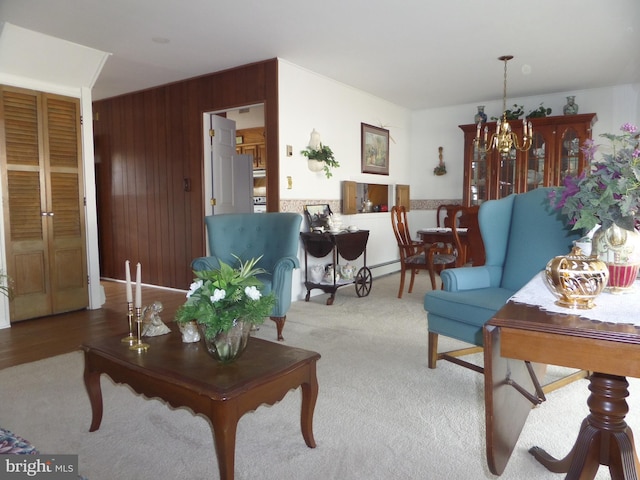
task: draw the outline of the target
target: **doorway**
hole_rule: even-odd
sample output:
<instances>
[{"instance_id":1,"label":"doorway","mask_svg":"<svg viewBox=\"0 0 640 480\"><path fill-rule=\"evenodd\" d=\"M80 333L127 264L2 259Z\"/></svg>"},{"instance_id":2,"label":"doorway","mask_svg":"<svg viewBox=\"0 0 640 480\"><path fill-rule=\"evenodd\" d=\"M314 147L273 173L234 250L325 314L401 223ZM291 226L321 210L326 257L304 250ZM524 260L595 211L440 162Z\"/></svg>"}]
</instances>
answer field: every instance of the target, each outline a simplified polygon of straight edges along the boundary
<instances>
[{"instance_id":1,"label":"doorway","mask_svg":"<svg viewBox=\"0 0 640 480\"><path fill-rule=\"evenodd\" d=\"M223 117L235 123L235 149L236 157L234 164L244 161L243 155L250 157L249 192L251 206L248 211L263 212L267 211L267 181L268 169L265 127L265 111L264 104L255 104L222 111L209 112L205 114L205 147L211 144L208 122L212 116ZM208 148L205 148L204 171L205 185L205 210L207 214L229 213L234 207L228 205L224 208L212 209L212 203L218 204L219 193L223 195L225 186L233 186L232 190L238 195L244 195L244 173L237 172L235 176L232 168L224 169L217 169L218 175L224 178L218 178L212 173L216 170L215 163L209 157ZM236 211L246 211L242 208Z\"/></svg>"}]
</instances>

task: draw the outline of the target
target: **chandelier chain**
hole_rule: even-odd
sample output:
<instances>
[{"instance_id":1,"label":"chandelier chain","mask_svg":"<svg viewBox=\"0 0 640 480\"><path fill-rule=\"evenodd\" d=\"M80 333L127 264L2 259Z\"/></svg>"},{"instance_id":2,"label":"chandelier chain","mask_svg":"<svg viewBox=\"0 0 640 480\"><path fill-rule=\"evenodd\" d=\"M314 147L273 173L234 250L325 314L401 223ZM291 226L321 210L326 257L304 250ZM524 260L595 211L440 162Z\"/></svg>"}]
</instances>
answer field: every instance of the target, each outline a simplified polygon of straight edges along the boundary
<instances>
[{"instance_id":1,"label":"chandelier chain","mask_svg":"<svg viewBox=\"0 0 640 480\"><path fill-rule=\"evenodd\" d=\"M508 60L506 57L504 60L504 71L503 92L503 107L502 111L504 112L506 111L506 107L507 87L507 64Z\"/></svg>"}]
</instances>

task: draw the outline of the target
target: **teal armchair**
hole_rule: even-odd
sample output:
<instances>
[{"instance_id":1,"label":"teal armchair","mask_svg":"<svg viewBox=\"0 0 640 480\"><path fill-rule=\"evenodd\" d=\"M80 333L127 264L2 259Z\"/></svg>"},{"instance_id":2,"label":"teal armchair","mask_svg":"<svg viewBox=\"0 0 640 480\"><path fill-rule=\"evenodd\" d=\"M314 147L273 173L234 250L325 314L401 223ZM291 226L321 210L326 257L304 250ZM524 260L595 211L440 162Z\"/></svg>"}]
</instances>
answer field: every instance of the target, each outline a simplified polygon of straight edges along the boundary
<instances>
[{"instance_id":1,"label":"teal armchair","mask_svg":"<svg viewBox=\"0 0 640 480\"><path fill-rule=\"evenodd\" d=\"M220 261L233 266L237 265L237 260L234 255L244 261L262 256L257 266L269 273L258 275L258 279L264 283L263 294L275 293L276 303L270 317L276 323L278 340L283 340L283 331L287 313L291 305L292 285L292 270L299 267L298 246L302 215L295 213L250 213L248 214L224 214L205 217L210 256L197 258L192 261L192 270L205 270L219 268Z\"/></svg>"},{"instance_id":2,"label":"teal armchair","mask_svg":"<svg viewBox=\"0 0 640 480\"><path fill-rule=\"evenodd\" d=\"M429 291L424 298L424 308L427 312L428 324L428 367L435 368L438 359L445 359L478 371L482 368L459 359L455 352L437 353L438 335L444 335L477 346L483 346L483 326L508 300L516 292L545 267L550 258L568 253L574 241L580 237L580 232L571 230L567 225L567 219L550 207L547 198L550 188L538 188L529 192L483 203L479 209L478 221L486 252L486 261L483 266L448 269L440 273L444 289Z\"/></svg>"}]
</instances>

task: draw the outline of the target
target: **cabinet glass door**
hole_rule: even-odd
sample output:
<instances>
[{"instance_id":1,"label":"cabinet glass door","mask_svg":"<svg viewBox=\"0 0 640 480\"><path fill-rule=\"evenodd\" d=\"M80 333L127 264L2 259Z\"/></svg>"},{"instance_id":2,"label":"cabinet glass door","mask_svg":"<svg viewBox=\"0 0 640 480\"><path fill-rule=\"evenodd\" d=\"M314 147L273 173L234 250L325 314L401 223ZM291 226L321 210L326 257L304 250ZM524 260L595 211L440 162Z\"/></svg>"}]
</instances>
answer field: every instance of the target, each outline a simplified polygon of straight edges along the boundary
<instances>
[{"instance_id":1,"label":"cabinet glass door","mask_svg":"<svg viewBox=\"0 0 640 480\"><path fill-rule=\"evenodd\" d=\"M516 184L517 178L516 174L517 156L517 150L512 148L508 155L503 155L497 154L499 157L498 161L500 166L498 174L498 198L502 198L516 192Z\"/></svg>"},{"instance_id":2,"label":"cabinet glass door","mask_svg":"<svg viewBox=\"0 0 640 480\"><path fill-rule=\"evenodd\" d=\"M580 161L580 139L578 134L574 128L568 128L562 137L560 146L561 150L560 173L560 185L566 176L574 176L579 173Z\"/></svg>"},{"instance_id":3,"label":"cabinet glass door","mask_svg":"<svg viewBox=\"0 0 640 480\"><path fill-rule=\"evenodd\" d=\"M545 170L546 147L544 135L534 132L532 142L532 147L527 152L527 181L526 190L529 191L543 185Z\"/></svg>"},{"instance_id":4,"label":"cabinet glass door","mask_svg":"<svg viewBox=\"0 0 640 480\"><path fill-rule=\"evenodd\" d=\"M470 191L470 205L478 205L487 199L487 153L485 149L474 146L473 160L471 166Z\"/></svg>"}]
</instances>

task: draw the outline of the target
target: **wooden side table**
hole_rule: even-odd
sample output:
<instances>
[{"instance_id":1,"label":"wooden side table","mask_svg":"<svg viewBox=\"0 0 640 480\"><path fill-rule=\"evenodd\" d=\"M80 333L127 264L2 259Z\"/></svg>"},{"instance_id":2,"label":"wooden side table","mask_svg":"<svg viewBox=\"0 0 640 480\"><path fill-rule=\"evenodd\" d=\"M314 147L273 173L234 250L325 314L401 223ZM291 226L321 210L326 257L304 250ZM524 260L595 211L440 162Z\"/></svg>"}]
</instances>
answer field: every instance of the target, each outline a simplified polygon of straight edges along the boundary
<instances>
[{"instance_id":1,"label":"wooden side table","mask_svg":"<svg viewBox=\"0 0 640 480\"><path fill-rule=\"evenodd\" d=\"M586 319L574 314L555 314L527 304L509 302L484 327L486 437L488 465L492 473L499 475L503 472L514 448L532 406L532 402L519 392L519 387L535 396L535 386L523 360L534 362L533 369L539 373L548 364L570 367L594 372L590 379L588 405L590 413L583 421L573 448L563 459L555 459L539 447L530 448L530 453L551 472L567 473L565 479L593 479L600 464L608 466L613 479L638 479L640 467L631 430L624 420L628 407L625 399L628 395L626 376L640 377L640 328L632 324L615 323Z\"/></svg>"}]
</instances>

